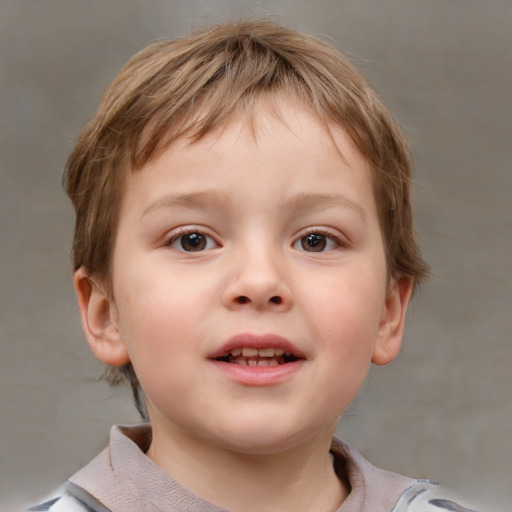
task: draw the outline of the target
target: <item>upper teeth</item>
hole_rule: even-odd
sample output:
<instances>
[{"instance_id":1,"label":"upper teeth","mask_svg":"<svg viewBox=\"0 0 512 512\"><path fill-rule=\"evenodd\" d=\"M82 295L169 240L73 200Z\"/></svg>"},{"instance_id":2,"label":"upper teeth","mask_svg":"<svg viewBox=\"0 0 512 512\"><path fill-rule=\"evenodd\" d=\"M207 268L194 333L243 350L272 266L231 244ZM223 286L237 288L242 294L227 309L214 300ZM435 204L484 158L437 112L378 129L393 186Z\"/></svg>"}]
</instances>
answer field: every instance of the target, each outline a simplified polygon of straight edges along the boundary
<instances>
[{"instance_id":1,"label":"upper teeth","mask_svg":"<svg viewBox=\"0 0 512 512\"><path fill-rule=\"evenodd\" d=\"M281 356L286 353L283 349L271 347L259 349L250 347L244 347L242 348L237 348L233 349L229 352L232 356L236 357L241 355L245 357L268 357ZM285 355L291 355L288 351Z\"/></svg>"}]
</instances>

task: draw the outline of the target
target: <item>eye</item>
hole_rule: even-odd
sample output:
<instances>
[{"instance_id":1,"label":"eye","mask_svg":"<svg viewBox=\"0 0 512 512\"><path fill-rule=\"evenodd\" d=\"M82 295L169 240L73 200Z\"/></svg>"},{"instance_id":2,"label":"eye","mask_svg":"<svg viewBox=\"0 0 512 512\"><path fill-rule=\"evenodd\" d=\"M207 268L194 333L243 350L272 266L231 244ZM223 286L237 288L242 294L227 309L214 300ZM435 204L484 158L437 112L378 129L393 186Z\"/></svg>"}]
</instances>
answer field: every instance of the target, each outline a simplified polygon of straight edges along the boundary
<instances>
[{"instance_id":1,"label":"eye","mask_svg":"<svg viewBox=\"0 0 512 512\"><path fill-rule=\"evenodd\" d=\"M341 245L339 241L336 237L320 232L310 232L298 239L293 245L294 248L303 250L309 252L323 252L335 249Z\"/></svg>"},{"instance_id":2,"label":"eye","mask_svg":"<svg viewBox=\"0 0 512 512\"><path fill-rule=\"evenodd\" d=\"M198 252L212 249L218 246L218 245L213 238L203 233L196 231L185 232L179 233L171 238L166 245L178 250L188 252Z\"/></svg>"}]
</instances>

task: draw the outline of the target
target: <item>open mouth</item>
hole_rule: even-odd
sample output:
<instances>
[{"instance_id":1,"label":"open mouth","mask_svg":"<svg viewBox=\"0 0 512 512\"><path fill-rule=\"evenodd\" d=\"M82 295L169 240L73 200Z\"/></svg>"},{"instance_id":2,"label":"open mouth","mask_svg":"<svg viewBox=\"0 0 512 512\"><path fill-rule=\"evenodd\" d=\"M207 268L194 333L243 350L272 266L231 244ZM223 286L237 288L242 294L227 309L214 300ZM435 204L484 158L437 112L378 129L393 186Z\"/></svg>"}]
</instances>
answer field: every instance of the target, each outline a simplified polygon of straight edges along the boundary
<instances>
[{"instance_id":1,"label":"open mouth","mask_svg":"<svg viewBox=\"0 0 512 512\"><path fill-rule=\"evenodd\" d=\"M300 358L283 349L270 347L265 348L237 347L226 352L220 356L214 359L218 361L243 366L262 367L277 366L296 361Z\"/></svg>"}]
</instances>

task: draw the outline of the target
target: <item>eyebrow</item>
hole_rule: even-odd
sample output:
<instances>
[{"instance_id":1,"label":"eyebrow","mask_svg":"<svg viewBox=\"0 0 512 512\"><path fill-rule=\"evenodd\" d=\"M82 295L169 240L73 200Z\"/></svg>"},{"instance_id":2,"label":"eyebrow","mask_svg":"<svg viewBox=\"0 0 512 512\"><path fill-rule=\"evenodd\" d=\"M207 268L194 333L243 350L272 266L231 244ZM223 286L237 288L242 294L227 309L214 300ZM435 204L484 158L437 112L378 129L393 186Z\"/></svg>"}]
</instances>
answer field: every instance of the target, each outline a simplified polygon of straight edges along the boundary
<instances>
[{"instance_id":1,"label":"eyebrow","mask_svg":"<svg viewBox=\"0 0 512 512\"><path fill-rule=\"evenodd\" d=\"M343 195L301 192L294 195L287 199L281 206L281 211L295 211L332 208L340 207L352 210L361 217L361 218L366 224L367 220L367 213L359 202L357 202Z\"/></svg>"},{"instance_id":2,"label":"eyebrow","mask_svg":"<svg viewBox=\"0 0 512 512\"><path fill-rule=\"evenodd\" d=\"M340 207L352 210L362 218L363 222L367 223L367 214L361 204L343 195L302 192L293 195L280 204L280 209L283 213L288 212L297 212L314 209L317 210ZM159 210L170 210L212 207L219 207L226 204L229 199L228 195L215 190L208 190L204 191L185 193L170 193L158 198L149 205L141 214L141 218L154 211Z\"/></svg>"},{"instance_id":3,"label":"eyebrow","mask_svg":"<svg viewBox=\"0 0 512 512\"><path fill-rule=\"evenodd\" d=\"M203 208L209 206L215 206L225 204L227 199L226 195L214 190L208 190L206 191L183 193L170 193L158 198L145 208L141 215L141 218L154 211L162 209L167 210L172 210L184 208Z\"/></svg>"}]
</instances>

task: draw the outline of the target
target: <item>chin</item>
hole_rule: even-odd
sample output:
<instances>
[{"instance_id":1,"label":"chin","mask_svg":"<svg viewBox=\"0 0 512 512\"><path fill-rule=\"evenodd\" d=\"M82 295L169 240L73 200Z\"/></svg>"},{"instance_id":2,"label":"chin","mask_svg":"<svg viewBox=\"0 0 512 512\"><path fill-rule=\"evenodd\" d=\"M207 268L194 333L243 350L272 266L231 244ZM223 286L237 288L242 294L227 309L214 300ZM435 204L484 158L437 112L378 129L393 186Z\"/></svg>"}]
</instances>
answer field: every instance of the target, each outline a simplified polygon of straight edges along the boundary
<instances>
[{"instance_id":1,"label":"chin","mask_svg":"<svg viewBox=\"0 0 512 512\"><path fill-rule=\"evenodd\" d=\"M295 447L298 444L292 439L284 439L281 437L273 436L267 436L256 439L231 439L227 442L224 440L222 441L223 447L233 452L246 455L269 455L281 453L289 450Z\"/></svg>"},{"instance_id":2,"label":"chin","mask_svg":"<svg viewBox=\"0 0 512 512\"><path fill-rule=\"evenodd\" d=\"M265 455L282 453L311 440L325 430L317 427L315 428L305 426L301 429L297 431L297 422L292 429L283 425L277 425L270 420L264 422L254 422L250 425L241 425L235 428L226 429L218 435L218 445L233 452L250 455ZM328 438L332 437L335 426L329 431Z\"/></svg>"}]
</instances>

